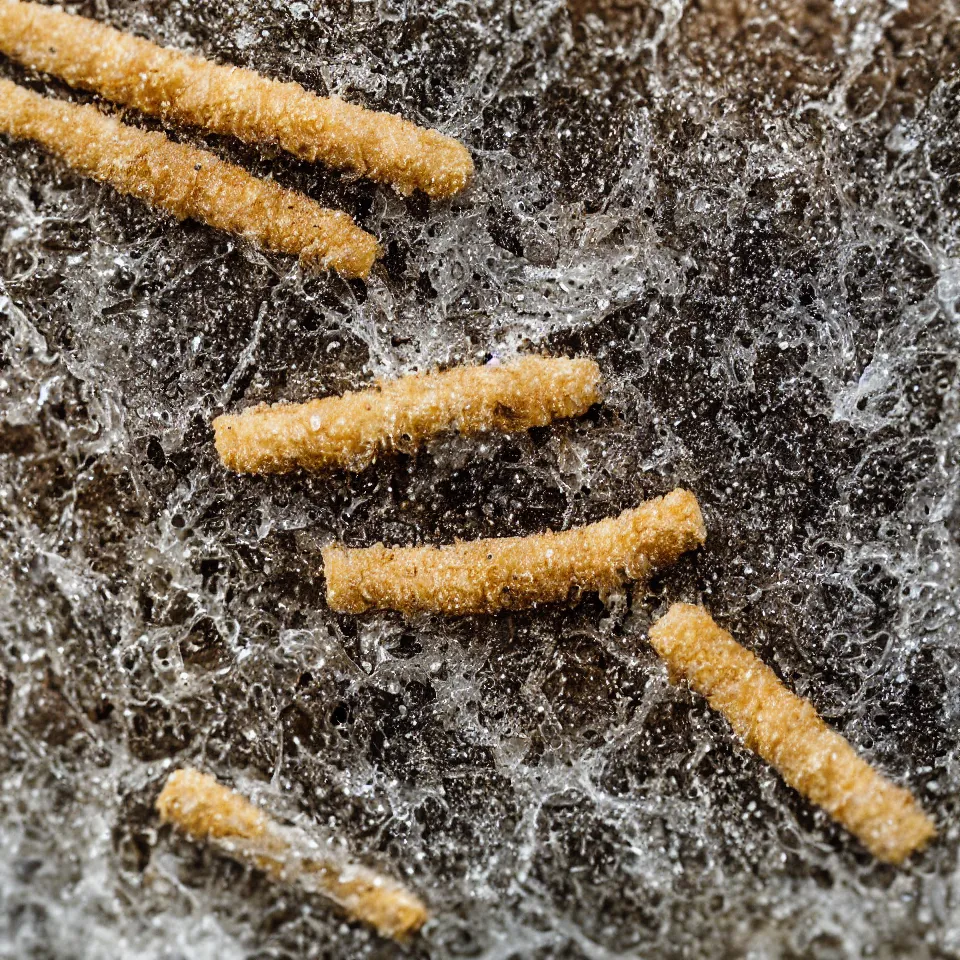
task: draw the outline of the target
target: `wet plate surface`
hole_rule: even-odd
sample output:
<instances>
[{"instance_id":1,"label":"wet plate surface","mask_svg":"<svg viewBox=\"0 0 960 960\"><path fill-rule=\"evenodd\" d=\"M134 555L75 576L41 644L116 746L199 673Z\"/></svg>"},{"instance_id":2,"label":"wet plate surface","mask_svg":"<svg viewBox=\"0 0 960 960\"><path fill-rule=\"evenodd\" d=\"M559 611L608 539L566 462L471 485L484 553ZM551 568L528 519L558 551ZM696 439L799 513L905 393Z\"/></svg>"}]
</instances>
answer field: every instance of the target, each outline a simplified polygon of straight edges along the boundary
<instances>
[{"instance_id":1,"label":"wet plate surface","mask_svg":"<svg viewBox=\"0 0 960 960\"><path fill-rule=\"evenodd\" d=\"M479 169L473 189L449 204L432 204L219 140L206 141L221 154L351 212L387 250L369 285L309 273L195 224L180 225L71 174L30 144L0 145L0 956L23 958L392 958L401 948L159 827L151 806L171 763L202 765L287 820L332 837L422 894L436 913L411 956L500 958L960 956L960 888L955 827L960 781L958 408L960 332L960 30L955 2L577 4L521 2L291 4L101 0L75 8L126 28L432 124L470 144ZM596 521L681 483L698 493L709 525L708 547L634 594L531 613L454 620L335 616L325 608L319 550L328 543L439 542ZM587 417L517 437L449 438L356 475L232 477L215 462L210 419L259 400L304 399L418 368L544 347L596 356L608 381L606 402ZM901 872L879 865L732 741L727 725L689 692L672 688L644 637L649 620L675 599L699 600L884 771L912 788L942 828L938 842ZM2 63L2 73L62 96L63 88Z\"/></svg>"}]
</instances>

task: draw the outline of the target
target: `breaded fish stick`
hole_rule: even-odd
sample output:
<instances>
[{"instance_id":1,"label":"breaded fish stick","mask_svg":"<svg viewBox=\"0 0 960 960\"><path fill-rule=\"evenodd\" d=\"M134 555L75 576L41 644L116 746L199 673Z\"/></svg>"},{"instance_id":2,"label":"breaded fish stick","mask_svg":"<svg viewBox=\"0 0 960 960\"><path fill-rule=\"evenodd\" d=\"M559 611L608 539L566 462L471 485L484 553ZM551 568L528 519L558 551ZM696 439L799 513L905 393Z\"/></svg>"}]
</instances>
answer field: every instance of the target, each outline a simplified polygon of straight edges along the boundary
<instances>
[{"instance_id":1,"label":"breaded fish stick","mask_svg":"<svg viewBox=\"0 0 960 960\"><path fill-rule=\"evenodd\" d=\"M379 251L376 239L356 226L346 212L324 209L304 195L257 178L203 150L175 143L160 133L128 126L88 105L78 105L41 96L7 80L0 80L0 133L40 143L80 173L106 183L180 219L193 218L221 230L252 239L270 250L297 255L308 264L336 270L347 277L366 277Z\"/></svg>"},{"instance_id":2,"label":"breaded fish stick","mask_svg":"<svg viewBox=\"0 0 960 960\"><path fill-rule=\"evenodd\" d=\"M420 929L429 917L423 902L396 882L361 866L340 863L320 853L316 844L298 830L280 826L241 796L217 782L214 778L187 767L171 774L156 802L156 807L163 822L170 823L195 840L214 843L225 852L264 871L275 880L295 882L309 891L323 894L339 905L353 918L370 924L382 935L403 941Z\"/></svg>"},{"instance_id":3,"label":"breaded fish stick","mask_svg":"<svg viewBox=\"0 0 960 960\"><path fill-rule=\"evenodd\" d=\"M479 614L567 600L572 592L611 591L627 580L644 579L656 569L674 563L680 555L704 543L706 530L696 498L689 492L678 488L664 497L652 500L619 516L559 533L548 532L534 536L459 542L443 547L346 549L335 545L322 552L329 607L340 612L359 613L372 608L393 609L408 613L431 611L447 614Z\"/></svg>"},{"instance_id":4,"label":"breaded fish stick","mask_svg":"<svg viewBox=\"0 0 960 960\"><path fill-rule=\"evenodd\" d=\"M473 174L473 163L467 150L457 141L388 113L370 111L335 98L321 98L297 84L274 81L248 70L218 65L200 57L165 48L82 17L71 15L55 8L16 0L0 0L0 52L34 69L56 75L74 87L92 90L111 100L137 108L144 113L194 125L217 134L231 135L249 143L274 144L307 161L318 161L393 185L405 195L418 188L434 198L449 197L462 189Z\"/></svg>"},{"instance_id":5,"label":"breaded fish stick","mask_svg":"<svg viewBox=\"0 0 960 960\"><path fill-rule=\"evenodd\" d=\"M223 415L214 420L216 446L223 464L235 471L250 473L283 473L299 466L312 470L334 467L362 470L381 454L396 450L411 452L427 439L452 429L468 435L488 430L520 431L550 423L553 419L583 415L598 398L599 367L592 360L542 357L526 357L501 366L457 367L442 373L419 374L381 383L374 388L299 404L260 405L236 415Z\"/></svg>"},{"instance_id":6,"label":"breaded fish stick","mask_svg":"<svg viewBox=\"0 0 960 960\"><path fill-rule=\"evenodd\" d=\"M856 754L848 742L824 723L810 703L786 689L774 672L717 625L702 607L676 603L649 631L650 641L675 679L685 679L693 689L705 696L712 707L724 715L745 745L777 769L787 783L823 809L856 836L877 858L897 865L936 835L934 825L919 807L911 793L891 783Z\"/></svg>"}]
</instances>

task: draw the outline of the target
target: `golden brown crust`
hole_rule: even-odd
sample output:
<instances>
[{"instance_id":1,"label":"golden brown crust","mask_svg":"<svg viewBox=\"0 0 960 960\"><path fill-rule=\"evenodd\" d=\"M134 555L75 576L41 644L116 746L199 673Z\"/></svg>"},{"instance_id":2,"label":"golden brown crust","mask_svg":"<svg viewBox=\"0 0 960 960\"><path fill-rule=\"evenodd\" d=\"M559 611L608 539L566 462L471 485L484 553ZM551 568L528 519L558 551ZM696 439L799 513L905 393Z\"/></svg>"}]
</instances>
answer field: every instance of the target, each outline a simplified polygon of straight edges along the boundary
<instances>
[{"instance_id":1,"label":"golden brown crust","mask_svg":"<svg viewBox=\"0 0 960 960\"><path fill-rule=\"evenodd\" d=\"M461 542L441 547L389 548L378 545L364 550L331 546L322 551L328 603L332 609L356 614L372 608L393 609L408 613L431 611L449 614L478 614L567 600L572 591L609 591L628 580L647 578L654 569L673 563L683 553L704 543L706 532L698 504L692 493L679 489L616 517L560 533L548 532L534 536Z\"/></svg>"},{"instance_id":2,"label":"golden brown crust","mask_svg":"<svg viewBox=\"0 0 960 960\"><path fill-rule=\"evenodd\" d=\"M162 821L173 824L194 839L201 841L231 839L263 840L269 836L270 825L267 816L238 794L217 782L214 778L191 768L182 768L171 773L155 804Z\"/></svg>"},{"instance_id":3,"label":"golden brown crust","mask_svg":"<svg viewBox=\"0 0 960 960\"><path fill-rule=\"evenodd\" d=\"M0 0L0 51L32 68L58 76L74 87L94 90L109 99L155 115L254 143L276 144L301 158L327 164L391 184L407 195L418 188L434 198L448 197L462 190L473 174L473 164L469 153L459 142L390 114L367 110L335 98L319 98L296 83L281 83L244 69L218 65L196 56L165 48L82 17L70 15L51 7L14 0Z\"/></svg>"},{"instance_id":4,"label":"golden brown crust","mask_svg":"<svg viewBox=\"0 0 960 960\"><path fill-rule=\"evenodd\" d=\"M907 790L897 787L861 759L846 740L823 722L810 703L789 691L771 670L718 626L702 607L676 603L650 630L650 641L675 679L684 678L693 689L705 696L713 708L723 714L746 746L776 768L787 782L857 836L876 857L897 865L935 836L935 827Z\"/></svg>"},{"instance_id":5,"label":"golden brown crust","mask_svg":"<svg viewBox=\"0 0 960 960\"><path fill-rule=\"evenodd\" d=\"M429 913L421 900L394 881L365 868L353 865L343 866L315 860L304 860L300 882L309 889L322 893L336 902L351 916L370 924L383 935L402 942L407 940L421 928L429 918Z\"/></svg>"},{"instance_id":6,"label":"golden brown crust","mask_svg":"<svg viewBox=\"0 0 960 960\"><path fill-rule=\"evenodd\" d=\"M347 277L366 277L379 251L376 239L356 226L346 212L324 209L306 196L257 178L203 150L175 143L160 133L128 126L90 106L55 100L27 90L7 80L0 80L0 133L40 143L80 173L106 183L180 219L193 218L230 233L245 236L274 251L296 255L309 264L335 270Z\"/></svg>"},{"instance_id":7,"label":"golden brown crust","mask_svg":"<svg viewBox=\"0 0 960 960\"><path fill-rule=\"evenodd\" d=\"M369 923L383 935L403 941L419 930L428 918L426 907L417 897L392 880L360 866L303 856L297 848L297 832L280 826L240 795L219 783L212 777L189 768L173 771L156 801L156 808L163 822L172 824L192 838L202 842L219 842L226 852L263 870L275 879L296 882L310 890L324 894L342 907L351 917Z\"/></svg>"},{"instance_id":8,"label":"golden brown crust","mask_svg":"<svg viewBox=\"0 0 960 960\"><path fill-rule=\"evenodd\" d=\"M385 382L375 388L305 403L255 407L236 415L223 415L214 420L216 446L223 463L232 470L254 473L286 472L298 466L313 470L334 467L361 470L385 451L414 451L422 442L450 429L469 435L488 430L519 431L546 424L555 419L581 415L598 399L599 367L592 360L542 357L526 357L501 366L457 367L442 373L419 374Z\"/></svg>"}]
</instances>

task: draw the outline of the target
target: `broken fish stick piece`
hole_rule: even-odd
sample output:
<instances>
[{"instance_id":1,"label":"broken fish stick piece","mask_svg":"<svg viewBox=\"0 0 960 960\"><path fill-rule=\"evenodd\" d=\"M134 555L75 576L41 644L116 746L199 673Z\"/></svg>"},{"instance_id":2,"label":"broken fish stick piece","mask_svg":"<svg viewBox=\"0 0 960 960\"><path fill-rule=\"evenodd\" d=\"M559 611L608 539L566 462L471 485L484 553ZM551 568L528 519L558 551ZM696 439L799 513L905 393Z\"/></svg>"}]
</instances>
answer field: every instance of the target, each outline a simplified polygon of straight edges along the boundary
<instances>
[{"instance_id":1,"label":"broken fish stick piece","mask_svg":"<svg viewBox=\"0 0 960 960\"><path fill-rule=\"evenodd\" d=\"M189 124L250 143L276 145L310 163L317 161L392 185L406 195L418 188L433 198L449 197L463 189L473 174L473 162L464 145L433 130L422 128L393 114L378 112L308 92L299 83L274 81L249 70L219 65L203 58L167 48L51 6L17 0L0 0L0 52L34 69L58 76L72 86L95 91L105 98L169 120Z\"/></svg>"},{"instance_id":2,"label":"broken fish stick piece","mask_svg":"<svg viewBox=\"0 0 960 960\"><path fill-rule=\"evenodd\" d=\"M374 237L360 229L346 213L322 208L308 197L257 178L203 150L173 142L161 133L134 128L100 112L96 107L49 99L6 80L0 80L0 132L15 138L36 141L80 173L110 185L180 219L194 218L218 229L250 239L271 250L299 256L307 265L333 269L347 277L367 277L380 248Z\"/></svg>"},{"instance_id":3,"label":"broken fish stick piece","mask_svg":"<svg viewBox=\"0 0 960 960\"><path fill-rule=\"evenodd\" d=\"M356 614L373 608L398 610L408 614L428 611L454 615L487 613L567 600L573 591L611 591L628 580L646 579L655 569L674 563L680 555L703 544L707 532L696 498L689 491L679 489L614 517L563 532L520 537L459 542L445 546L390 548L380 545L360 550L331 546L322 550L328 604L334 610Z\"/></svg>"},{"instance_id":4,"label":"broken fish stick piece","mask_svg":"<svg viewBox=\"0 0 960 960\"><path fill-rule=\"evenodd\" d=\"M296 883L311 892L322 894L335 902L351 917L371 924L381 935L404 941L421 928L429 916L422 901L395 881L359 865L341 863L300 830L281 826L239 794L221 784L214 778L191 768L183 768L171 773L156 802L156 808L163 822L171 824L194 840L213 843L224 852L265 872L275 880Z\"/></svg>"},{"instance_id":5,"label":"broken fish stick piece","mask_svg":"<svg viewBox=\"0 0 960 960\"><path fill-rule=\"evenodd\" d=\"M583 415L598 399L599 367L591 360L530 356L502 365L456 367L445 372L418 374L380 383L374 388L299 404L260 405L235 415L224 415L214 419L215 443L223 464L234 471L249 473L279 473L302 467L310 470L337 467L360 471L381 454L395 450L411 452L426 440L452 429L468 435L488 430L519 431L548 424L555 419Z\"/></svg>"},{"instance_id":6,"label":"broken fish stick piece","mask_svg":"<svg viewBox=\"0 0 960 960\"><path fill-rule=\"evenodd\" d=\"M672 678L686 680L691 688L705 696L711 707L724 715L745 745L773 766L788 784L824 810L858 838L877 858L897 865L935 836L935 828L909 791L894 785L857 755L847 740L826 725L811 704L788 690L771 669L719 627L702 607L676 603L649 631L650 642L666 663Z\"/></svg>"}]
</instances>

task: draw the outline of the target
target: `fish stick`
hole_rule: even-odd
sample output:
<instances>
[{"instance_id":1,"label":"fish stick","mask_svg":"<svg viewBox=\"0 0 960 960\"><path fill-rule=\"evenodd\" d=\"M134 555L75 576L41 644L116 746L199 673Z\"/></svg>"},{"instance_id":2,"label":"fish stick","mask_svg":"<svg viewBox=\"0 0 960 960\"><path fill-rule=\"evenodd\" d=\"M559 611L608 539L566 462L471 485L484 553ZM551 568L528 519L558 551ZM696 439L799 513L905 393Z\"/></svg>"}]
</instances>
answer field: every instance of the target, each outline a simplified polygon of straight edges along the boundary
<instances>
[{"instance_id":1,"label":"fish stick","mask_svg":"<svg viewBox=\"0 0 960 960\"><path fill-rule=\"evenodd\" d=\"M335 97L323 98L309 92L296 82L277 82L249 70L219 65L200 57L169 49L82 17L68 14L55 8L17 0L0 0L0 52L30 67L59 77L74 87L96 91L105 98L169 120L200 127L212 133L230 135L249 143L276 145L304 160L317 161L392 185L405 195L419 189L434 198L446 198L462 190L474 173L469 152L457 141L388 113L368 110Z\"/></svg>"},{"instance_id":2,"label":"fish stick","mask_svg":"<svg viewBox=\"0 0 960 960\"><path fill-rule=\"evenodd\" d=\"M674 563L680 555L703 544L707 531L695 496L686 490L679 489L612 518L559 533L549 532L532 536L460 542L441 547L389 548L380 545L360 550L331 545L322 551L328 606L337 611L357 613L374 608L398 610L408 614L429 611L455 615L486 613L566 600L571 594L592 591L609 592L628 580L645 579L656 569Z\"/></svg>"},{"instance_id":3,"label":"fish stick","mask_svg":"<svg viewBox=\"0 0 960 960\"><path fill-rule=\"evenodd\" d=\"M812 705L787 689L771 669L719 627L702 607L676 603L649 631L650 643L665 661L674 680L685 679L692 688L706 697L711 707L724 715L745 745L777 769L787 783L824 810L858 838L877 858L897 865L935 836L935 828L910 792L894 785L857 755L847 740L824 724Z\"/></svg>"},{"instance_id":4,"label":"fish stick","mask_svg":"<svg viewBox=\"0 0 960 960\"><path fill-rule=\"evenodd\" d=\"M318 850L317 844L299 830L279 825L240 795L219 783L215 778L190 768L174 770L156 801L156 808L163 822L172 824L194 840L211 843L235 858L265 872L274 880L296 883L311 892L322 894L335 902L351 917L368 923L384 936L403 942L418 931L428 919L428 911L422 901L395 881L356 864L343 864Z\"/></svg>"},{"instance_id":5,"label":"fish stick","mask_svg":"<svg viewBox=\"0 0 960 960\"><path fill-rule=\"evenodd\" d=\"M381 383L374 388L299 404L260 405L235 415L224 415L214 419L215 443L223 464L234 471L249 473L280 473L299 467L314 470L337 467L361 471L381 454L396 450L411 452L428 439L451 429L468 435L488 430L520 431L584 413L598 400L599 367L592 360L542 357L526 357L504 365L457 367L442 373L419 374Z\"/></svg>"},{"instance_id":6,"label":"fish stick","mask_svg":"<svg viewBox=\"0 0 960 960\"><path fill-rule=\"evenodd\" d=\"M379 251L376 239L359 228L345 212L325 209L304 195L257 178L203 150L173 142L159 132L147 131L125 124L89 105L80 105L45 97L6 80L0 80L0 131L14 138L35 140L80 173L110 185L180 219L194 218L218 229L248 238L271 250L299 256L306 264L335 270L347 277L367 277Z\"/></svg>"}]
</instances>

